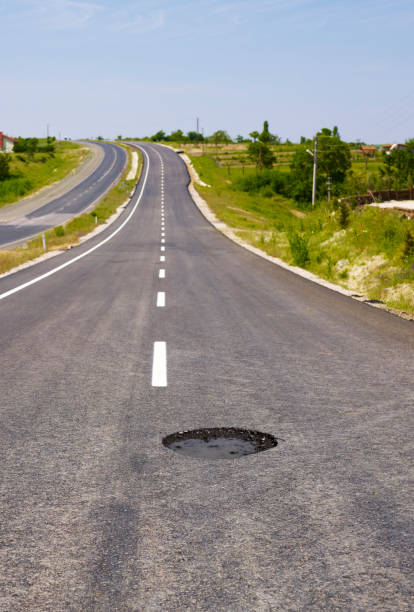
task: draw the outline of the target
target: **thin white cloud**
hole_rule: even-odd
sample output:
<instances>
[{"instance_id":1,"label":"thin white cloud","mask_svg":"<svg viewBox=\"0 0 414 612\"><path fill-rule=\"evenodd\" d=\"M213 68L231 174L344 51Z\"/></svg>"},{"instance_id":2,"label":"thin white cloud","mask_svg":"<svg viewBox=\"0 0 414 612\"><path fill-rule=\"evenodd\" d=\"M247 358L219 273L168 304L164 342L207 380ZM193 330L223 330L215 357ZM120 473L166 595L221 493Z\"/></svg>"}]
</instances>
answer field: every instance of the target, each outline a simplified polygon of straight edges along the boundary
<instances>
[{"instance_id":1,"label":"thin white cloud","mask_svg":"<svg viewBox=\"0 0 414 612\"><path fill-rule=\"evenodd\" d=\"M141 14L131 17L125 18L112 25L111 29L118 31L123 30L136 30L140 33L152 32L161 28L165 25L166 18L164 10L158 10L146 15Z\"/></svg>"},{"instance_id":2,"label":"thin white cloud","mask_svg":"<svg viewBox=\"0 0 414 612\"><path fill-rule=\"evenodd\" d=\"M13 19L30 21L40 28L44 28L48 30L64 30L84 27L103 9L103 5L93 2L78 0L42 0L41 2L37 0L18 0L14 4L12 10L8 13L8 17Z\"/></svg>"}]
</instances>

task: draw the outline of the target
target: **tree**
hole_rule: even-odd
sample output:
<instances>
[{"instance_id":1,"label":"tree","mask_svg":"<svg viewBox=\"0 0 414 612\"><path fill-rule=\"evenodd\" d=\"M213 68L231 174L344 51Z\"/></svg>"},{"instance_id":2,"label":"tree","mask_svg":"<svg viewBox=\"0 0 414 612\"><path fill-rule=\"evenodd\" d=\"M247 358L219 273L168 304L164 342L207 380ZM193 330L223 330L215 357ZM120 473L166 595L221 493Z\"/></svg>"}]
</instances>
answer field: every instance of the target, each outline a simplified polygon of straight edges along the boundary
<instances>
[{"instance_id":1,"label":"tree","mask_svg":"<svg viewBox=\"0 0 414 612\"><path fill-rule=\"evenodd\" d=\"M328 176L332 177L331 178L334 195L340 193L341 186L344 182L348 172L351 167L351 154L348 144L342 141L339 136L334 136L332 132L339 133L337 128L332 131L328 128L324 128L318 133L317 176L317 197L326 197L327 191ZM306 150L304 145L296 151L291 164L291 170L290 177L292 197L298 201L307 202L311 201L312 192L313 158Z\"/></svg>"},{"instance_id":2,"label":"tree","mask_svg":"<svg viewBox=\"0 0 414 612\"><path fill-rule=\"evenodd\" d=\"M10 162L8 154L0 153L0 181L3 180L7 179L10 175Z\"/></svg>"},{"instance_id":3,"label":"tree","mask_svg":"<svg viewBox=\"0 0 414 612\"><path fill-rule=\"evenodd\" d=\"M382 169L382 173L386 175L391 179L391 177L395 177L396 187L412 186L414 177L414 139L412 139L407 141L404 149L396 149L390 152L385 153L383 157L384 163L384 169Z\"/></svg>"},{"instance_id":4,"label":"tree","mask_svg":"<svg viewBox=\"0 0 414 612\"><path fill-rule=\"evenodd\" d=\"M118 135L117 138L117 140L122 140L122 135Z\"/></svg>"},{"instance_id":5,"label":"tree","mask_svg":"<svg viewBox=\"0 0 414 612\"><path fill-rule=\"evenodd\" d=\"M280 138L276 135L273 134L269 132L269 125L268 121L264 121L263 128L263 130L259 136L259 140L264 143L275 143L279 144L280 142Z\"/></svg>"},{"instance_id":6,"label":"tree","mask_svg":"<svg viewBox=\"0 0 414 612\"><path fill-rule=\"evenodd\" d=\"M250 136L253 140L253 142L257 142L255 141L258 139L260 135L258 131L253 131L249 134Z\"/></svg>"},{"instance_id":7,"label":"tree","mask_svg":"<svg viewBox=\"0 0 414 612\"><path fill-rule=\"evenodd\" d=\"M270 142L270 138L271 136L269 130L269 125L268 121L264 121L263 127L263 131L261 133L259 137L259 140L264 143L266 143Z\"/></svg>"},{"instance_id":8,"label":"tree","mask_svg":"<svg viewBox=\"0 0 414 612\"><path fill-rule=\"evenodd\" d=\"M178 143L182 142L186 140L186 138L182 130L180 129L170 133L169 138L169 140L173 142L178 142Z\"/></svg>"},{"instance_id":9,"label":"tree","mask_svg":"<svg viewBox=\"0 0 414 612\"><path fill-rule=\"evenodd\" d=\"M164 141L168 141L168 137L164 131L162 130L160 130L152 136L151 137L151 141L155 142Z\"/></svg>"},{"instance_id":10,"label":"tree","mask_svg":"<svg viewBox=\"0 0 414 612\"><path fill-rule=\"evenodd\" d=\"M224 130L218 130L212 134L209 138L209 139L217 145L217 144L222 143L226 144L231 142L231 139L228 133Z\"/></svg>"},{"instance_id":11,"label":"tree","mask_svg":"<svg viewBox=\"0 0 414 612\"><path fill-rule=\"evenodd\" d=\"M248 146L248 155L255 163L257 168L260 170L263 168L272 168L273 164L275 163L276 159L273 153L269 147L265 143L259 142L250 142Z\"/></svg>"},{"instance_id":12,"label":"tree","mask_svg":"<svg viewBox=\"0 0 414 612\"><path fill-rule=\"evenodd\" d=\"M200 133L195 132L197 131L190 131L187 133L187 137L190 142L200 142L204 141L204 136Z\"/></svg>"},{"instance_id":13,"label":"tree","mask_svg":"<svg viewBox=\"0 0 414 612\"><path fill-rule=\"evenodd\" d=\"M241 143L240 144L244 142L244 137L241 135L237 135L235 139L236 144L237 143Z\"/></svg>"},{"instance_id":14,"label":"tree","mask_svg":"<svg viewBox=\"0 0 414 612\"><path fill-rule=\"evenodd\" d=\"M318 179L325 186L328 176L330 176L333 184L340 185L345 181L346 175L351 166L351 154L349 145L340 139L338 128L336 125L332 131L324 127L318 135Z\"/></svg>"}]
</instances>

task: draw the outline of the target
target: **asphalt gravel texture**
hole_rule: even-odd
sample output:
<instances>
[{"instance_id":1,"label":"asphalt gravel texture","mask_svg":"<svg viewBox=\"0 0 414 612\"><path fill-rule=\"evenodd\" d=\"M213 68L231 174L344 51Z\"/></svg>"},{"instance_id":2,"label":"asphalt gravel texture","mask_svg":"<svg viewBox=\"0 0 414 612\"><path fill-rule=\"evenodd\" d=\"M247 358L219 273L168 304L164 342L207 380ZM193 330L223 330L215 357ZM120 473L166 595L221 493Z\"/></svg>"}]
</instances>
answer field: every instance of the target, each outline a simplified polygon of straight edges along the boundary
<instances>
[{"instance_id":1,"label":"asphalt gravel texture","mask_svg":"<svg viewBox=\"0 0 414 612\"><path fill-rule=\"evenodd\" d=\"M1 441L0 610L78 611L204 610L243 611L270 610L407 611L412 609L412 433L414 324L305 280L241 248L215 230L196 208L187 191L188 176L184 163L172 150L144 143L147 156L141 183L131 203L108 230L79 247L0 280L0 295L87 251L127 219L149 173L139 206L124 228L104 245L59 272L0 300ZM161 439L174 432L209 427L238 427L276 435L280 443L273 449L232 460L205 460L183 456L164 447ZM166 341L168 386L152 387L153 345ZM165 252L161 252L161 157L165 176ZM156 307L157 292L165 292L165 307Z\"/></svg>"},{"instance_id":2,"label":"asphalt gravel texture","mask_svg":"<svg viewBox=\"0 0 414 612\"><path fill-rule=\"evenodd\" d=\"M93 143L103 148L104 156L98 167L87 178L65 193L44 204L35 210L17 219L0 222L0 247L4 248L26 240L57 225L63 224L73 217L81 213L93 203L103 197L113 184L119 179L126 164L127 158L125 150L118 146L108 143Z\"/></svg>"}]
</instances>

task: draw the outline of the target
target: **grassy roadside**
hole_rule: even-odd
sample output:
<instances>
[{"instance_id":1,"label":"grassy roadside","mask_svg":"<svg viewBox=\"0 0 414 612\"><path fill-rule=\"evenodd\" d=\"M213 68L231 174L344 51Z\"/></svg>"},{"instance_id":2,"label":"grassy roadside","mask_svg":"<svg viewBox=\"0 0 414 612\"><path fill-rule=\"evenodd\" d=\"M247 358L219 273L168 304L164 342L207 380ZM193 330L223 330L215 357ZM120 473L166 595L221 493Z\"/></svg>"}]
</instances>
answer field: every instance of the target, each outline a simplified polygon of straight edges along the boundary
<instances>
[{"instance_id":1,"label":"grassy roadside","mask_svg":"<svg viewBox=\"0 0 414 612\"><path fill-rule=\"evenodd\" d=\"M298 210L296 202L264 190L250 194L237 189L237 179L241 174L241 169L232 169L230 175L227 169L220 167L209 156L191 156L191 160L201 179L212 187L195 187L218 218L232 228L238 236L272 256L278 257L290 264L302 267L325 279L365 296L369 299L384 302L387 306L414 314L414 234L413 221L398 212L369 207L360 210L347 208L345 212L335 203L323 203L313 210Z\"/></svg>"},{"instance_id":2,"label":"grassy roadside","mask_svg":"<svg viewBox=\"0 0 414 612\"><path fill-rule=\"evenodd\" d=\"M63 179L78 167L90 154L90 150L78 144L68 141L56 141L54 153L36 152L30 155L26 153L9 153L8 157L10 161L10 177L0 182L0 207L13 203L36 192L40 189Z\"/></svg>"},{"instance_id":3,"label":"grassy roadside","mask_svg":"<svg viewBox=\"0 0 414 612\"><path fill-rule=\"evenodd\" d=\"M99 224L103 224L129 196L137 181L137 178L127 181L126 177L131 167L132 159L130 146L120 144L128 153L128 162L120 180L116 186L112 188L90 213L84 213L74 218L63 226L58 226L45 232L47 252L64 250L79 243L79 239L94 230ZM0 251L0 275L22 264L39 257L44 254L41 234L22 246L9 250ZM139 151L139 163L137 177L139 177L142 169L142 157Z\"/></svg>"}]
</instances>

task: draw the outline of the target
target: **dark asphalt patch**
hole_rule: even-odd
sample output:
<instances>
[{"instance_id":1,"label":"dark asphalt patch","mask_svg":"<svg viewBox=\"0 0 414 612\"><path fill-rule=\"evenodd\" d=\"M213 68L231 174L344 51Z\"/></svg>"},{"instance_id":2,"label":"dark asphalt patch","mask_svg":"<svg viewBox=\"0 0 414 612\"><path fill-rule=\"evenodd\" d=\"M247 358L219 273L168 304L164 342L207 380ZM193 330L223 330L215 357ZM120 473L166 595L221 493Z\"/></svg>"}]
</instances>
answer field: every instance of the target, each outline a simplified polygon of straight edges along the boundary
<instances>
[{"instance_id":1,"label":"dark asphalt patch","mask_svg":"<svg viewBox=\"0 0 414 612\"><path fill-rule=\"evenodd\" d=\"M273 436L269 434L256 431L234 428L207 428L190 431L178 432L167 436L163 438L162 442L165 447L181 454L195 458L218 459L233 459L267 450L277 446L277 439Z\"/></svg>"}]
</instances>

